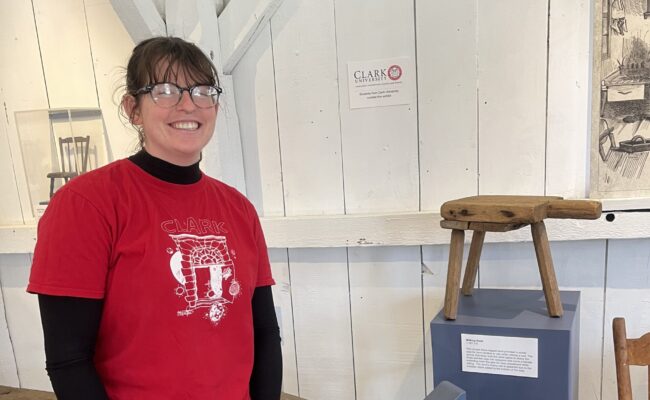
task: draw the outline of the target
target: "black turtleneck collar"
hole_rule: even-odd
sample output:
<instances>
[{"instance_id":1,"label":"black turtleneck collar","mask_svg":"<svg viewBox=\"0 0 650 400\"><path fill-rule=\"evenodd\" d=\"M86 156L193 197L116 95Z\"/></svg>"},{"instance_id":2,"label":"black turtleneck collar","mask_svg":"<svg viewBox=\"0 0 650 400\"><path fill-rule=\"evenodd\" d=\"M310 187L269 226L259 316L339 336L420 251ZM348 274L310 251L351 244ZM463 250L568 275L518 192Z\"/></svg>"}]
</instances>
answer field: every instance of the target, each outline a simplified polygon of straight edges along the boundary
<instances>
[{"instance_id":1,"label":"black turtleneck collar","mask_svg":"<svg viewBox=\"0 0 650 400\"><path fill-rule=\"evenodd\" d=\"M155 157L151 155L143 149L137 153L129 157L128 159L149 174L161 180L176 184L190 184L198 182L201 178L202 174L199 168L199 162L189 166L179 166Z\"/></svg>"}]
</instances>

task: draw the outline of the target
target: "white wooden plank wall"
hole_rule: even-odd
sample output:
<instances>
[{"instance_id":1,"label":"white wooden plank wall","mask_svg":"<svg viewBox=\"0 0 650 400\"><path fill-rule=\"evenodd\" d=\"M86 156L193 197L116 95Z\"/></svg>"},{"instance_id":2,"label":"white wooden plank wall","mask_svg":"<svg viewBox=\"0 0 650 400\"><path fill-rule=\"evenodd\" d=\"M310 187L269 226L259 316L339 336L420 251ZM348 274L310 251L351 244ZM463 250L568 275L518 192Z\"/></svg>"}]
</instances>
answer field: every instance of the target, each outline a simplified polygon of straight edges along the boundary
<instances>
[{"instance_id":1,"label":"white wooden plank wall","mask_svg":"<svg viewBox=\"0 0 650 400\"><path fill-rule=\"evenodd\" d=\"M590 50L591 1L583 0L577 1L552 1L550 9L549 32L548 104L547 121L546 171L545 194L577 198L587 197L587 175L583 173L588 163L590 139L589 116L590 76L591 55Z\"/></svg>"},{"instance_id":2,"label":"white wooden plank wall","mask_svg":"<svg viewBox=\"0 0 650 400\"><path fill-rule=\"evenodd\" d=\"M279 138L283 185L283 194L286 215L339 214L344 213L340 123L338 96L334 9L333 1L311 1L285 0L271 21ZM354 385L347 256L346 250L340 248L328 250L296 249L288 251L294 324L299 394L309 399L354 398Z\"/></svg>"},{"instance_id":3,"label":"white wooden plank wall","mask_svg":"<svg viewBox=\"0 0 650 400\"><path fill-rule=\"evenodd\" d=\"M53 2L46 0L34 0L34 13L39 36L39 45L49 97L50 107L55 108L88 107L97 107L98 103L88 37L88 30L86 25L84 9L82 0L70 0ZM60 23L63 17L67 23Z\"/></svg>"},{"instance_id":4,"label":"white wooden plank wall","mask_svg":"<svg viewBox=\"0 0 650 400\"><path fill-rule=\"evenodd\" d=\"M544 183L546 98L547 28L548 1L503 0L495 2L477 1L478 11L478 80L479 102L478 118L479 132L479 194L527 194L540 195L544 193Z\"/></svg>"},{"instance_id":5,"label":"white wooden plank wall","mask_svg":"<svg viewBox=\"0 0 650 400\"><path fill-rule=\"evenodd\" d=\"M15 111L47 108L48 104L46 88L40 59L31 1L23 0L3 4L0 20L0 42L3 52L3 60L0 64L0 80L1 88L0 95L3 101L2 116L4 129L0 128L2 143L0 147L0 165L4 173L0 174L0 185L4 188L16 188L16 179L14 169L20 177L22 163L12 165L12 158L18 162L22 161L17 138L14 115ZM21 209L29 206L28 194L24 183L18 185L18 190L0 190L0 220L4 223L24 223Z\"/></svg>"},{"instance_id":6,"label":"white wooden plank wall","mask_svg":"<svg viewBox=\"0 0 650 400\"><path fill-rule=\"evenodd\" d=\"M335 38L334 7L332 0L314 1L285 0L271 21L275 74L277 108L284 189L284 199L287 215L340 214L344 212L340 125L337 78L337 58Z\"/></svg>"},{"instance_id":7,"label":"white wooden plank wall","mask_svg":"<svg viewBox=\"0 0 650 400\"><path fill-rule=\"evenodd\" d=\"M138 137L136 131L129 127L128 122L120 120L118 116L118 110L125 68L133 46L133 42L114 11L109 0L84 0L92 53L96 83L96 89L99 100L99 105L103 112L104 121L110 139L107 144L109 155L114 159L120 159L134 153L138 145Z\"/></svg>"},{"instance_id":8,"label":"white wooden plank wall","mask_svg":"<svg viewBox=\"0 0 650 400\"><path fill-rule=\"evenodd\" d=\"M20 382L17 367L15 360L15 355L10 333L5 313L6 307L4 300L4 292L5 290L0 283L0 362L0 380L1 384L17 387L20 386Z\"/></svg>"},{"instance_id":9,"label":"white wooden plank wall","mask_svg":"<svg viewBox=\"0 0 650 400\"><path fill-rule=\"evenodd\" d=\"M607 255L607 280L605 290L606 298L603 350L602 399L615 399L617 395L616 388L616 375L613 349L612 326L612 320L616 317L624 317L626 321L626 328L628 337L637 338L650 331L650 275L650 240L646 239L636 240L610 240ZM647 367L631 367L634 400L648 398Z\"/></svg>"},{"instance_id":10,"label":"white wooden plank wall","mask_svg":"<svg viewBox=\"0 0 650 400\"><path fill-rule=\"evenodd\" d=\"M422 303L422 292L420 270L420 254L419 247L394 248L390 247L368 248L357 247L349 249L350 269L350 295L352 310L352 325L354 337L354 355L357 399L419 399L425 397L425 378Z\"/></svg>"},{"instance_id":11,"label":"white wooden plank wall","mask_svg":"<svg viewBox=\"0 0 650 400\"><path fill-rule=\"evenodd\" d=\"M25 288L27 284L31 259L30 255L25 254L3 255L0 267L0 278L5 306L5 316L11 337L19 381L22 387L35 388L43 390L51 390L49 379L44 371L45 365L45 357L43 349L43 338L36 296L26 293ZM3 353L2 358L4 362L5 355Z\"/></svg>"},{"instance_id":12,"label":"white wooden plank wall","mask_svg":"<svg viewBox=\"0 0 650 400\"><path fill-rule=\"evenodd\" d=\"M283 364L283 374L282 387L284 392L295 394L299 392L296 352L292 295L291 277L289 269L287 249L269 249L269 255L274 279L276 283L272 288L277 317L280 329Z\"/></svg>"},{"instance_id":13,"label":"white wooden plank wall","mask_svg":"<svg viewBox=\"0 0 650 400\"><path fill-rule=\"evenodd\" d=\"M412 94L412 104L379 108L350 109L347 78L348 62L397 57L415 58L415 33L413 4L392 2L379 7L366 1L335 1L342 146L346 214L388 211L417 211L419 207L417 117L416 94ZM357 399L372 399L423 398L425 394L421 296L420 251L418 247L352 248L348 251L352 331L354 343L354 361Z\"/></svg>"},{"instance_id":14,"label":"white wooden plank wall","mask_svg":"<svg viewBox=\"0 0 650 400\"><path fill-rule=\"evenodd\" d=\"M444 3L444 9L441 13L441 3L428 0L416 0L418 95L419 143L420 160L421 210L437 212L441 204L448 200L477 194L478 185L477 78L477 31L476 0L457 0Z\"/></svg>"},{"instance_id":15,"label":"white wooden plank wall","mask_svg":"<svg viewBox=\"0 0 650 400\"><path fill-rule=\"evenodd\" d=\"M425 385L427 394L434 389L434 378L431 337L430 322L442 308L444 303L447 265L448 265L449 246L422 246L422 274L423 296L422 300L424 333L425 363Z\"/></svg>"},{"instance_id":16,"label":"white wooden plank wall","mask_svg":"<svg viewBox=\"0 0 650 400\"><path fill-rule=\"evenodd\" d=\"M25 180L17 182L16 176L25 178L14 118L14 111L48 108L48 103L34 21L34 15L31 1L17 1L4 3L0 15L0 45L3 55L0 65L0 97L2 101L2 121L0 125L0 155L1 163L0 185L5 189L0 192L0 219L5 223L22 223L25 219L23 212L31 214ZM3 306L0 310L0 364L2 368L0 384L48 388L49 384L44 373L42 346L38 346L38 341L43 342L37 311L34 305L35 298L29 299L19 278L28 271L30 263L28 255L3 255L0 259L0 288ZM12 165L12 159L19 163Z\"/></svg>"},{"instance_id":17,"label":"white wooden plank wall","mask_svg":"<svg viewBox=\"0 0 650 400\"><path fill-rule=\"evenodd\" d=\"M19 108L12 108L12 113L17 110L74 107L97 107L97 94L88 39L83 2L78 0L68 0L60 2L33 1L33 11L23 15L23 21L31 21L27 26L34 30L32 38L39 40L31 42L41 53L32 52L26 53L30 58L20 61L20 57L11 57L12 73L16 72L20 74L35 73L31 76L25 74L23 79L12 78L19 84L44 75L42 82L47 85L46 98L43 91L38 89L32 94L19 87L15 91L11 100L24 98L29 100ZM31 262L27 254L14 256L4 256L0 265L0 277L6 310L6 318L11 336L20 385L48 390L51 386L44 372L43 342L36 298L24 292ZM21 195L23 218L27 220L31 218L28 196ZM20 148L17 141L18 137L15 128L10 131L13 152L20 155ZM19 187L23 187L25 180L22 170L17 170L16 175ZM33 64L23 71L19 69L26 60ZM79 43L83 45L61 46L61 43ZM33 67L40 67L41 71L35 72ZM63 19L66 23L60 24Z\"/></svg>"}]
</instances>

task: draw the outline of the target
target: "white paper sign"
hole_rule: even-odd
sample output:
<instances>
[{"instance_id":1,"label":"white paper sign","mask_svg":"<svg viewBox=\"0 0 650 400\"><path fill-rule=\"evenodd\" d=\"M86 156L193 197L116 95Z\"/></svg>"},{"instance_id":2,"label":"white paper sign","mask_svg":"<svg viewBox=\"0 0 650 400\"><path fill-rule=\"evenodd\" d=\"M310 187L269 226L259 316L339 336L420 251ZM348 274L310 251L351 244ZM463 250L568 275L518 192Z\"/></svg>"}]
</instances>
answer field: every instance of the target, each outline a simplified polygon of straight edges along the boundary
<instances>
[{"instance_id":1,"label":"white paper sign","mask_svg":"<svg viewBox=\"0 0 650 400\"><path fill-rule=\"evenodd\" d=\"M480 373L538 378L538 338L531 338L511 337L467 334L461 334L462 371Z\"/></svg>"},{"instance_id":2,"label":"white paper sign","mask_svg":"<svg viewBox=\"0 0 650 400\"><path fill-rule=\"evenodd\" d=\"M360 108L411 104L414 100L415 71L412 60L406 56L394 58L356 62L348 62L348 80L350 109Z\"/></svg>"}]
</instances>

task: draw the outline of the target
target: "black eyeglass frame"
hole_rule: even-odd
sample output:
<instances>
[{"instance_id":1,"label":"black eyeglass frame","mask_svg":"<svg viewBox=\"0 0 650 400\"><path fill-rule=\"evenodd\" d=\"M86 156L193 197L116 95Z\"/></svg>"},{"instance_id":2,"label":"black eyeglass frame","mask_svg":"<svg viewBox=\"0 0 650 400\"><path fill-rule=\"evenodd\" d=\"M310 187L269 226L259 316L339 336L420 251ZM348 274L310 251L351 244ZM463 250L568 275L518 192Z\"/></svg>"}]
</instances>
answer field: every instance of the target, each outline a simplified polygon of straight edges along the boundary
<instances>
[{"instance_id":1,"label":"black eyeglass frame","mask_svg":"<svg viewBox=\"0 0 650 400\"><path fill-rule=\"evenodd\" d=\"M170 82L157 82L145 86L137 90L134 94L135 96L148 93L151 97L155 104L160 106L157 102L153 96L152 92L154 87L158 85L164 84L171 85L179 89L180 95L176 103L168 107L161 106L161 107L166 108L170 108L175 106L179 104L182 98L184 91L187 91L194 105L198 106L197 107L206 109L217 105L220 97L223 92L222 88L218 86L203 84L198 84L188 87L182 87L174 83ZM216 100L214 105L207 107L202 107L196 104L192 92L195 88L204 86L210 87L216 90L217 94Z\"/></svg>"}]
</instances>

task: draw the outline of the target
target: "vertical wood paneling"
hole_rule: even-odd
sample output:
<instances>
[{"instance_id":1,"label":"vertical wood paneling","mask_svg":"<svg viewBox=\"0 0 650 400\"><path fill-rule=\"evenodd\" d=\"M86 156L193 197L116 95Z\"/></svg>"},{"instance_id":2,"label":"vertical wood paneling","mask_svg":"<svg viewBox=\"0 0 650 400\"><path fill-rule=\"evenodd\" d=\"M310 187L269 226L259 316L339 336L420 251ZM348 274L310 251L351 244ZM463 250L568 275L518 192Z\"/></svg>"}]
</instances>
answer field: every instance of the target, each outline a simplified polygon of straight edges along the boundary
<instances>
[{"instance_id":1,"label":"vertical wood paneling","mask_svg":"<svg viewBox=\"0 0 650 400\"><path fill-rule=\"evenodd\" d=\"M46 0L34 0L35 18L39 36L40 47L51 108L86 107L97 107L98 103L96 90L84 11L83 0L63 0L54 2Z\"/></svg>"},{"instance_id":2,"label":"vertical wood paneling","mask_svg":"<svg viewBox=\"0 0 650 400\"><path fill-rule=\"evenodd\" d=\"M504 0L496 2L477 1L478 6L479 128L479 194L544 194L545 158L546 82L547 48L547 1Z\"/></svg>"},{"instance_id":3,"label":"vertical wood paneling","mask_svg":"<svg viewBox=\"0 0 650 400\"><path fill-rule=\"evenodd\" d=\"M109 0L86 0L85 5L96 81L100 107L103 111L103 116L106 127L109 144L109 154L115 159L123 158L133 153L138 143L137 133L128 127L128 121L122 121L119 117L118 112L121 90L124 84L124 75L127 62L134 44L112 7Z\"/></svg>"},{"instance_id":4,"label":"vertical wood paneling","mask_svg":"<svg viewBox=\"0 0 650 400\"><path fill-rule=\"evenodd\" d=\"M354 339L355 370L357 399L424 399L425 391L424 342L423 344L421 273L420 253L418 247L396 249L387 247L373 249L356 247L349 249L350 257L350 294L352 310L352 324Z\"/></svg>"},{"instance_id":5,"label":"vertical wood paneling","mask_svg":"<svg viewBox=\"0 0 650 400\"><path fill-rule=\"evenodd\" d=\"M589 128L590 69L591 61L590 48L591 2L583 0L577 1L551 1L550 6L548 101L546 171L546 194L568 197L586 197L587 163L590 143Z\"/></svg>"},{"instance_id":6,"label":"vertical wood paneling","mask_svg":"<svg viewBox=\"0 0 650 400\"><path fill-rule=\"evenodd\" d=\"M0 280L6 308L6 316L13 345L21 387L45 390L51 390L51 385L45 370L45 359L42 328L41 327L37 296L26 293L25 289L27 285L31 262L30 255L22 254L20 255L3 255L0 264Z\"/></svg>"},{"instance_id":7,"label":"vertical wood paneling","mask_svg":"<svg viewBox=\"0 0 650 400\"><path fill-rule=\"evenodd\" d=\"M2 283L0 280L0 385L18 387L19 383L17 367L14 356L14 352L9 331L5 312L6 306L4 302L4 295L2 287ZM4 256L0 256L0 265L2 265Z\"/></svg>"},{"instance_id":8,"label":"vertical wood paneling","mask_svg":"<svg viewBox=\"0 0 650 400\"><path fill-rule=\"evenodd\" d=\"M413 4L384 1L377 3L335 1L341 116L341 126L346 213L363 213L392 210L414 211L419 209L417 124L417 109L415 92L411 104L350 110L347 78L348 62L400 57L415 61ZM422 331L420 252L418 247L402 248L349 248L351 310L357 399L424 398L424 355Z\"/></svg>"},{"instance_id":9,"label":"vertical wood paneling","mask_svg":"<svg viewBox=\"0 0 650 400\"><path fill-rule=\"evenodd\" d=\"M270 249L269 253L272 269L273 277L277 284L272 287L275 306L278 311L277 316L280 328L280 332L282 343L283 373L282 386L284 392L295 395L299 394L295 346L293 319L293 306L291 296L291 287L290 274L286 249Z\"/></svg>"},{"instance_id":10,"label":"vertical wood paneling","mask_svg":"<svg viewBox=\"0 0 650 400\"><path fill-rule=\"evenodd\" d=\"M5 190L0 191L0 224L17 224L23 222L22 208L28 217L31 213L19 142L14 117L15 111L34 109L46 109L48 105L39 52L31 0L4 2L0 16L0 47L3 53L2 61L0 61L0 98L2 102L0 132L0 184ZM17 189L15 172L19 177Z\"/></svg>"},{"instance_id":11,"label":"vertical wood paneling","mask_svg":"<svg viewBox=\"0 0 650 400\"><path fill-rule=\"evenodd\" d=\"M29 202L23 199L22 204L19 194L16 180L17 176L15 169L22 168L22 159L18 142L15 131L11 133L11 141L9 134L10 123L8 117L8 112L0 116L0 167L3 171L0 175L0 183L3 187L13 189L0 191L0 201L3 206L0 210L0 224L18 224L24 222L23 215L20 208L28 206ZM0 99L2 105L6 105L2 91L0 91ZM27 197L27 192L23 189L23 195ZM0 81L0 89L3 89L3 85ZM26 189L26 180L24 180L25 189ZM24 178L24 173L19 175Z\"/></svg>"},{"instance_id":12,"label":"vertical wood paneling","mask_svg":"<svg viewBox=\"0 0 650 400\"><path fill-rule=\"evenodd\" d=\"M335 399L350 400L355 398L350 317L349 289L347 285L347 259L345 249L295 249L290 252L289 261L290 265L298 375L300 395L308 399L321 400Z\"/></svg>"},{"instance_id":13,"label":"vertical wood paneling","mask_svg":"<svg viewBox=\"0 0 650 400\"><path fill-rule=\"evenodd\" d=\"M638 239L636 240L609 240L608 252L606 292L606 302L603 345L604 353L602 363L603 369L602 400L617 398L616 385L616 378L612 332L612 322L614 317L625 317L627 334L631 338L637 338L650 331L650 275L650 239ZM648 389L647 368L641 367L631 367L631 377L634 399L643 399L648 397Z\"/></svg>"},{"instance_id":14,"label":"vertical wood paneling","mask_svg":"<svg viewBox=\"0 0 650 400\"><path fill-rule=\"evenodd\" d=\"M447 200L476 194L478 187L477 85L476 0L460 0L444 2L435 2L428 0L416 0L418 94L420 153L421 210L437 212L441 204Z\"/></svg>"},{"instance_id":15,"label":"vertical wood paneling","mask_svg":"<svg viewBox=\"0 0 650 400\"><path fill-rule=\"evenodd\" d=\"M346 213L364 213L399 210L404 211L417 211L419 207L417 122L417 101L414 86L405 86L402 90L411 90L411 104L368 108L350 109L348 89L348 62L400 57L405 57L415 65L413 5L382 0L374 3L338 0L334 2L336 7L336 26L340 85L339 83L346 209ZM410 79L415 83L414 70L405 68L404 79Z\"/></svg>"},{"instance_id":16,"label":"vertical wood paneling","mask_svg":"<svg viewBox=\"0 0 650 400\"><path fill-rule=\"evenodd\" d=\"M277 122L272 48L270 26L255 39L232 73L236 97L237 113L243 117L239 119L241 134L247 196L255 205L260 215L269 216L284 216L280 147Z\"/></svg>"},{"instance_id":17,"label":"vertical wood paneling","mask_svg":"<svg viewBox=\"0 0 650 400\"><path fill-rule=\"evenodd\" d=\"M599 240L589 240L591 241L551 242L551 248L555 269L560 290L577 290L581 291L579 384L580 398L598 398L600 385L602 332L603 321L605 270L605 241ZM529 289L530 288L542 289L534 249L532 243L526 243L507 243L485 245L481 259L480 274L480 287ZM603 399L609 399L614 397L603 397Z\"/></svg>"},{"instance_id":18,"label":"vertical wood paneling","mask_svg":"<svg viewBox=\"0 0 650 400\"><path fill-rule=\"evenodd\" d=\"M431 321L443 307L445 292L447 268L449 252L449 246L443 245L437 246L422 246L422 258L423 312L424 334L426 385L426 394L430 393L434 387L433 381L434 375L430 323Z\"/></svg>"},{"instance_id":19,"label":"vertical wood paneling","mask_svg":"<svg viewBox=\"0 0 650 400\"><path fill-rule=\"evenodd\" d=\"M341 162L334 10L332 1L313 1L285 0L271 21L275 75L278 123L286 215L325 214L340 214L344 212ZM354 386L347 262L346 249L304 249L289 251L299 390L301 396L312 399L354 399Z\"/></svg>"},{"instance_id":20,"label":"vertical wood paneling","mask_svg":"<svg viewBox=\"0 0 650 400\"><path fill-rule=\"evenodd\" d=\"M341 166L340 124L339 120L334 12L332 1L313 1L285 0L271 21L277 96L277 108L283 170L284 192L287 215L332 214L343 214L343 188Z\"/></svg>"}]
</instances>

